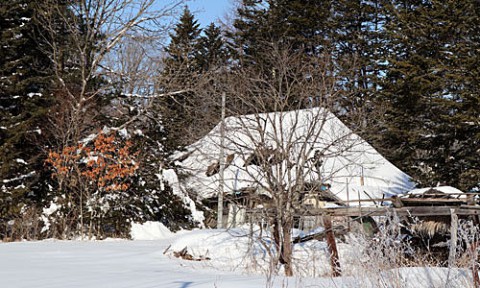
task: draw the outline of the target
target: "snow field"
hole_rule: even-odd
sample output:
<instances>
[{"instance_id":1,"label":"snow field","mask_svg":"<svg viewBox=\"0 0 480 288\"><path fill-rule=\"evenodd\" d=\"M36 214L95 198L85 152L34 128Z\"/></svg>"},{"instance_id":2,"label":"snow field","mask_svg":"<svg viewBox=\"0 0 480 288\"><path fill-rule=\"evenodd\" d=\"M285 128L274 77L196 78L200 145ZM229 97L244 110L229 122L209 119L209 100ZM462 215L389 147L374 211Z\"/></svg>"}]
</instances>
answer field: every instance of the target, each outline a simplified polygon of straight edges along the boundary
<instances>
[{"instance_id":1,"label":"snow field","mask_svg":"<svg viewBox=\"0 0 480 288\"><path fill-rule=\"evenodd\" d=\"M131 241L112 239L101 241L59 241L53 240L34 242L0 243L0 287L25 288L37 287L42 288L78 287L87 288L102 287L163 288L220 287L218 288L271 287L398 287L406 288L429 287L473 287L470 270L432 267L392 268L384 256L364 258L365 243L354 238L337 243L344 277L332 278L328 276L330 270L326 245L323 241L312 241L295 245L294 250L296 277L288 278L274 275L269 268L269 253L271 248L268 235L257 230L249 237L251 230L245 227L227 230L205 230L183 231L174 234L158 223L147 223L132 227L132 234L137 239L156 239ZM173 257L173 252L182 250L185 246L194 258L207 257L212 260L188 261Z\"/></svg>"}]
</instances>

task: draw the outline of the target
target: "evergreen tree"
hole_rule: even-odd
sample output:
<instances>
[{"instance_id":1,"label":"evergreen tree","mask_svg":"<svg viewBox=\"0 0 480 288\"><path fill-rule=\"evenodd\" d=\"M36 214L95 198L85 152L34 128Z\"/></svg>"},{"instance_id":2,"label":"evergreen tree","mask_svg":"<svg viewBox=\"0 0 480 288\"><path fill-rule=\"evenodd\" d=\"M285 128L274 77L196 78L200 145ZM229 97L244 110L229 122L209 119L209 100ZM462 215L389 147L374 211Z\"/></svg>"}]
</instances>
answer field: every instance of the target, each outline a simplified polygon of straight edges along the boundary
<instances>
[{"instance_id":1,"label":"evergreen tree","mask_svg":"<svg viewBox=\"0 0 480 288\"><path fill-rule=\"evenodd\" d=\"M270 29L269 34L274 42L283 44L294 52L302 52L310 56L318 56L323 52L329 52L331 40L329 34L329 23L331 16L332 1L324 0L269 0L269 9L267 15L267 25Z\"/></svg>"},{"instance_id":2,"label":"evergreen tree","mask_svg":"<svg viewBox=\"0 0 480 288\"><path fill-rule=\"evenodd\" d=\"M240 52L237 58L240 65L252 69L252 73L261 73L268 77L273 77L280 71L275 71L279 54L287 54L294 55L307 65L317 65L322 58L325 63L330 62L329 55L332 47L329 37L329 22L331 11L331 1L270 0L264 1L249 1L245 0L237 11L237 18L234 22L235 32L229 36L233 42L233 46ZM299 99L299 97L290 97L287 105L292 109L304 108L312 105L311 100L319 98L314 95L308 99ZM333 73L324 73L323 68L333 70L326 66L321 69L312 69L310 77L320 76L313 73L328 75ZM273 103L264 108L270 112L280 108L275 106L275 98L264 103ZM299 75L291 75L295 77Z\"/></svg>"},{"instance_id":3,"label":"evergreen tree","mask_svg":"<svg viewBox=\"0 0 480 288\"><path fill-rule=\"evenodd\" d=\"M68 143L59 138L73 131L72 125L77 125L68 114L73 107L79 108L71 100L72 94L65 93L65 86L75 93L80 90L79 61L92 61L87 59L92 52L87 52L85 57L79 57L77 46L72 44L74 29L78 29L78 36L86 30L80 16L74 14L71 1L44 0L40 1L10 0L0 7L0 28L2 44L0 50L0 100L0 164L1 172L0 217L5 220L22 218L22 211L29 207L41 207L59 195L52 192L56 185L50 176L50 170L45 165L48 151L60 149L62 145L77 145L78 138L70 137ZM91 86L100 85L101 78L91 79ZM86 114L93 115L92 105L82 110ZM61 122L65 126L57 125L56 121ZM64 85L59 82L59 75ZM95 43L89 43L95 48Z\"/></svg>"},{"instance_id":4,"label":"evergreen tree","mask_svg":"<svg viewBox=\"0 0 480 288\"><path fill-rule=\"evenodd\" d=\"M136 122L132 128L143 133L135 135L136 150L141 152L139 154L139 168L136 179L132 184L128 208L126 212L129 222L160 221L173 231L180 229L188 229L194 226L191 213L187 208L189 204L183 201L178 195L174 193L172 188L163 175L168 168L172 168L168 162L169 151L165 150L162 144L167 136L161 120L162 116L147 111L145 117ZM152 103L153 106L159 103Z\"/></svg>"},{"instance_id":5,"label":"evergreen tree","mask_svg":"<svg viewBox=\"0 0 480 288\"><path fill-rule=\"evenodd\" d=\"M203 30L203 34L199 40L199 48L197 52L197 61L199 65L201 71L206 72L213 68L225 67L228 55L222 35L222 30L213 23L209 25Z\"/></svg>"},{"instance_id":6,"label":"evergreen tree","mask_svg":"<svg viewBox=\"0 0 480 288\"><path fill-rule=\"evenodd\" d=\"M454 143L454 147L451 147L453 159L449 162L454 166L447 172L451 174L456 173L456 180L460 188L466 191L475 190L480 191L480 148L480 60L478 56L478 51L480 51L480 35L478 32L480 28L480 3L477 1L465 1L460 4L456 3L450 3L457 8L452 18L457 20L455 26L450 30L455 34L453 54L447 54L449 57L449 62L454 68L455 79L450 86L454 98L450 101L452 108L450 113L453 124L454 132L450 129L448 131L455 138Z\"/></svg>"},{"instance_id":7,"label":"evergreen tree","mask_svg":"<svg viewBox=\"0 0 480 288\"><path fill-rule=\"evenodd\" d=\"M261 60L261 52L265 49L262 49L265 44L266 38L264 30L267 29L266 23L266 1L262 0L242 0L242 2L237 10L237 14L233 24L234 30L227 34L227 35L232 42L230 46L233 47L231 54L235 56L235 58L245 64L249 63L253 64Z\"/></svg>"},{"instance_id":8,"label":"evergreen tree","mask_svg":"<svg viewBox=\"0 0 480 288\"><path fill-rule=\"evenodd\" d=\"M358 0L354 1L340 0L333 2L332 9L334 12L332 16L331 23L330 37L333 44L336 47L333 52L334 60L336 64L336 75L339 80L339 89L343 95L345 102L340 106L348 111L356 109L362 109L366 112L374 108L370 106L372 98L375 96L378 87L376 84L381 75L378 63L382 60L384 42L381 36L382 29L385 24L385 16L383 7L379 0L371 1Z\"/></svg>"},{"instance_id":9,"label":"evergreen tree","mask_svg":"<svg viewBox=\"0 0 480 288\"><path fill-rule=\"evenodd\" d=\"M475 1L420 1L406 0L389 2L386 7L391 20L385 25L389 55L386 62L382 93L384 97L383 102L388 107L383 140L386 155L392 155L392 161L415 178L422 186L442 184L457 186L461 185L463 189L471 189L478 185L478 160L474 160L478 147L478 117L479 113L478 68L472 68L479 62L470 55L478 46L478 36L473 31L478 28L479 4Z\"/></svg>"},{"instance_id":10,"label":"evergreen tree","mask_svg":"<svg viewBox=\"0 0 480 288\"><path fill-rule=\"evenodd\" d=\"M1 185L0 194L0 219L8 220L19 216L20 209L31 199L39 198L46 189L48 177L43 166L45 157L46 141L49 132L43 127L53 103L51 95L52 81L52 63L42 49L44 45L35 35L41 34L43 27L36 21L34 3L24 0L9 0L3 2L0 8L0 181Z\"/></svg>"},{"instance_id":11,"label":"evergreen tree","mask_svg":"<svg viewBox=\"0 0 480 288\"><path fill-rule=\"evenodd\" d=\"M199 124L193 123L196 113L201 113L196 107L200 103L195 91L197 87L198 79L201 72L201 67L198 60L199 40L201 30L197 21L194 16L186 6L182 15L174 30L170 35L171 41L166 49L167 55L165 62L164 72L161 81L161 92L165 93L179 91L183 92L164 98L161 112L163 119L164 128L168 136L165 146L168 151L174 151L191 142L192 130Z\"/></svg>"},{"instance_id":12,"label":"evergreen tree","mask_svg":"<svg viewBox=\"0 0 480 288\"><path fill-rule=\"evenodd\" d=\"M267 1L244 0L237 12L237 17L234 22L235 31L230 37L233 41L236 48L241 54L243 60L255 64L262 64L265 60L265 54L270 53L272 44L282 49L289 49L292 53L301 52L311 56L318 56L323 52L330 50L329 29L328 30L331 11L331 1L279 0L265 0Z\"/></svg>"},{"instance_id":13,"label":"evergreen tree","mask_svg":"<svg viewBox=\"0 0 480 288\"><path fill-rule=\"evenodd\" d=\"M306 56L303 61L307 61L310 56L320 57L324 54L330 54L332 66L327 75L335 76L338 91L343 97L337 108L347 122L351 112L364 114L365 119L363 127L350 127L359 130L368 129L363 135L371 141L397 165L414 176L421 185L449 184L468 190L479 186L480 172L478 166L479 125L478 60L477 54L479 42L478 29L479 6L476 0L458 1L381 0L369 1L358 0L348 1L243 0L234 23L235 30L229 36L238 53L236 58L242 66L250 66L259 73L274 73L268 55L272 50L271 42L281 49L288 49L293 52L303 51ZM384 118L370 116L384 111ZM369 127L374 127L375 133L368 133Z\"/></svg>"},{"instance_id":14,"label":"evergreen tree","mask_svg":"<svg viewBox=\"0 0 480 288\"><path fill-rule=\"evenodd\" d=\"M167 55L165 71L172 81L190 82L192 74L198 73L197 53L199 37L201 32L200 25L188 8L186 6L179 21L179 22L175 27L173 33L170 33L170 43L166 49Z\"/></svg>"}]
</instances>

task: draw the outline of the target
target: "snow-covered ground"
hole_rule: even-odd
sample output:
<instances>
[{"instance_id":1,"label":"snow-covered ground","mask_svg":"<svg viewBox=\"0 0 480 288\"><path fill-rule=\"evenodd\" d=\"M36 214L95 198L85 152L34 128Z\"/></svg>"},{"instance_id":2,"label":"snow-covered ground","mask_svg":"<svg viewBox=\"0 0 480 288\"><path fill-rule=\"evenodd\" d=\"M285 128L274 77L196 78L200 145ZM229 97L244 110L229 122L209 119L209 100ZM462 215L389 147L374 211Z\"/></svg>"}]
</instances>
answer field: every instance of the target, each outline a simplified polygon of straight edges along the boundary
<instances>
[{"instance_id":1,"label":"snow-covered ground","mask_svg":"<svg viewBox=\"0 0 480 288\"><path fill-rule=\"evenodd\" d=\"M414 268L388 269L381 271L350 271L348 276L335 279L327 276L313 278L305 277L301 278L267 277L265 273L266 256L262 256L267 246L257 243L249 250L249 237L241 237L244 230L219 231L215 230L201 230L171 234L159 227L149 223L143 230L138 227L135 236L139 239L145 237L153 240L65 241L53 241L6 243L0 243L0 287L34 287L38 288L73 287L116 287L152 288L175 287L182 288L199 287L370 287L472 287L470 273L465 270L449 270L445 268ZM324 242L313 242L295 247L296 260L303 260L304 267L315 268L318 276L329 272L324 270L327 265ZM342 243L339 247L343 267L350 270L348 262L355 262L354 252L359 249ZM173 252L186 248L195 258L203 256L211 259L202 261L187 261L173 257ZM447 283L447 275L451 281Z\"/></svg>"},{"instance_id":2,"label":"snow-covered ground","mask_svg":"<svg viewBox=\"0 0 480 288\"><path fill-rule=\"evenodd\" d=\"M0 287L23 287L50 288L83 287L87 288L100 287L133 287L137 288L170 287L186 288L191 287L232 287L264 287L264 277L254 277L244 276L234 273L217 272L211 269L204 269L200 266L168 257L163 255L163 251L168 245L170 241L126 241L80 242L47 241L41 242L8 243L0 245Z\"/></svg>"}]
</instances>

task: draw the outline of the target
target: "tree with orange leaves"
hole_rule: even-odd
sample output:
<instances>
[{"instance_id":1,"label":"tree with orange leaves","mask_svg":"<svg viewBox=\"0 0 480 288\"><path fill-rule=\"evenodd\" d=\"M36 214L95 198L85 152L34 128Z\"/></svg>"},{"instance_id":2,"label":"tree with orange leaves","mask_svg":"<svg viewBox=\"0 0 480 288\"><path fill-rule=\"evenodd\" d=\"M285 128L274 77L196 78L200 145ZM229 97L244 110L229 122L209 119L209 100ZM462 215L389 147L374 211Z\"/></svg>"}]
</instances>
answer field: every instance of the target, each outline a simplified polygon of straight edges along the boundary
<instances>
[{"instance_id":1,"label":"tree with orange leaves","mask_svg":"<svg viewBox=\"0 0 480 288\"><path fill-rule=\"evenodd\" d=\"M113 133L107 133L99 132L92 143L82 143L75 147L69 146L58 152L51 150L46 161L53 170L52 177L57 180L59 191L64 194L63 201L56 201L66 210L63 216L68 217L63 223L76 223L73 227L65 224L60 229L63 238L76 233L75 226L80 226L80 234L84 235L85 227L88 223L88 234L90 239L94 233L99 237L102 229L102 219L108 215L112 210L116 209L115 200L120 199L120 195L127 196L131 180L139 166L136 160L137 153L132 153L132 142L120 139Z\"/></svg>"}]
</instances>

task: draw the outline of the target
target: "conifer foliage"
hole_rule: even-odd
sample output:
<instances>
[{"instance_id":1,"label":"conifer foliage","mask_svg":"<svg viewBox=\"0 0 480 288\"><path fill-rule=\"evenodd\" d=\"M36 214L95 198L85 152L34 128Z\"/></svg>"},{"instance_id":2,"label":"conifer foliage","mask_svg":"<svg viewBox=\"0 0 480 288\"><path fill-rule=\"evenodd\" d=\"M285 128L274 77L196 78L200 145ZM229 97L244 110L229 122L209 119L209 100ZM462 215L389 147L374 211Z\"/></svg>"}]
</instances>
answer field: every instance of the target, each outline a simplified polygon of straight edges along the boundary
<instances>
[{"instance_id":1,"label":"conifer foliage","mask_svg":"<svg viewBox=\"0 0 480 288\"><path fill-rule=\"evenodd\" d=\"M199 75L200 66L196 57L199 46L198 42L201 31L200 26L194 16L186 6L182 15L174 30L170 35L171 42L165 50L167 54L165 62L164 74L161 81L161 88L162 92L166 92L184 90L183 92L167 98L162 101L162 108L161 112L164 118L165 129L171 140L166 143L167 149L172 150L178 149L188 141L185 137L186 132L192 123L192 115L195 111L196 101L196 96L194 91Z\"/></svg>"},{"instance_id":2,"label":"conifer foliage","mask_svg":"<svg viewBox=\"0 0 480 288\"><path fill-rule=\"evenodd\" d=\"M194 16L186 6L183 13L170 36L172 40L165 50L167 54L163 74L160 80L160 92L165 93L176 92L175 94L161 100L160 109L167 138L165 145L167 150L172 151L180 149L185 145L189 144L205 134L211 126L217 123L220 100L218 92L207 93L205 86L211 86L216 75L220 75L220 68L225 66L227 59L227 53L220 28L211 23L203 32Z\"/></svg>"},{"instance_id":3,"label":"conifer foliage","mask_svg":"<svg viewBox=\"0 0 480 288\"><path fill-rule=\"evenodd\" d=\"M47 144L48 131L44 129L44 122L53 104L51 93L52 84L51 79L53 69L51 61L41 48L45 44L34 36L42 32L43 28L37 21L34 1L16 0L3 1L0 7L0 221L16 218L24 205L32 200L39 199L47 184L48 178L43 168L44 150Z\"/></svg>"},{"instance_id":4,"label":"conifer foliage","mask_svg":"<svg viewBox=\"0 0 480 288\"><path fill-rule=\"evenodd\" d=\"M138 119L138 115L130 115L129 110L121 111L124 105L131 107L142 107L145 103L128 103L117 98L107 75L117 73L105 65L105 55L111 52L114 58L115 48L132 29L142 30L146 22L173 12L182 0L172 1L156 12L149 11L153 2L145 0L83 1L68 1L46 0L39 1L7 0L0 5L0 212L0 238L16 239L48 237L68 238L87 235L91 237L127 236L131 221L163 220L171 224L178 217L190 224L189 211L177 196L157 178L148 183L149 187L158 186L155 190L143 189L146 170L141 161L142 155L133 153L144 133L122 130L123 134L104 134L97 131L119 131L118 126L126 126ZM139 136L133 139L129 133ZM156 178L154 171L150 178ZM179 212L173 216L171 211Z\"/></svg>"},{"instance_id":5,"label":"conifer foliage","mask_svg":"<svg viewBox=\"0 0 480 288\"><path fill-rule=\"evenodd\" d=\"M273 43L278 47L286 47L293 51L304 51L306 55L317 57L329 57L331 64L327 72L336 82L336 91L342 95L342 101L338 103L336 113L348 123L351 112L363 112L365 120L361 127L350 127L361 130L363 136L399 167L410 174L421 186L450 185L469 190L479 186L478 152L479 134L478 52L479 38L478 33L479 1L421 1L409 0L387 1L382 0L368 1L306 1L284 0L256 1L243 0L239 6L234 24L235 30L230 34L240 65L256 67L273 74L272 64L265 61Z\"/></svg>"},{"instance_id":6,"label":"conifer foliage","mask_svg":"<svg viewBox=\"0 0 480 288\"><path fill-rule=\"evenodd\" d=\"M213 23L212 23L203 30L203 35L199 39L197 55L198 63L200 70L204 72L207 72L213 69L217 69L225 65L227 60L228 54L223 37L221 29Z\"/></svg>"},{"instance_id":7,"label":"conifer foliage","mask_svg":"<svg viewBox=\"0 0 480 288\"><path fill-rule=\"evenodd\" d=\"M480 173L478 161L480 100L478 65L478 57L473 56L479 45L478 31L479 25L480 7L477 1L406 1L395 1L385 6L390 19L386 24L385 33L389 52L385 62L385 77L382 82L383 103L388 104L387 118L384 123L386 128L383 139L386 155L391 155L394 162L406 171L424 186L430 185L445 184L459 187L468 191L478 186Z\"/></svg>"},{"instance_id":8,"label":"conifer foliage","mask_svg":"<svg viewBox=\"0 0 480 288\"><path fill-rule=\"evenodd\" d=\"M228 36L232 42L233 50L233 54L237 59L241 59L242 63L257 63L261 60L262 43L265 39L265 30L267 27L263 25L266 21L266 1L262 0L242 0L237 10L237 16L233 21L234 31L229 31Z\"/></svg>"}]
</instances>

